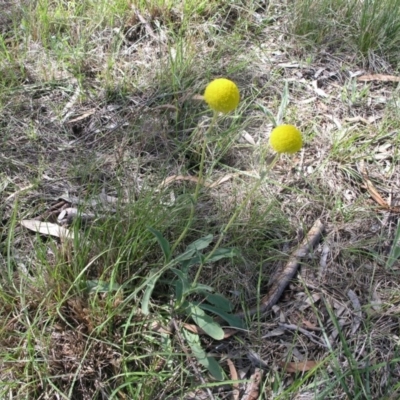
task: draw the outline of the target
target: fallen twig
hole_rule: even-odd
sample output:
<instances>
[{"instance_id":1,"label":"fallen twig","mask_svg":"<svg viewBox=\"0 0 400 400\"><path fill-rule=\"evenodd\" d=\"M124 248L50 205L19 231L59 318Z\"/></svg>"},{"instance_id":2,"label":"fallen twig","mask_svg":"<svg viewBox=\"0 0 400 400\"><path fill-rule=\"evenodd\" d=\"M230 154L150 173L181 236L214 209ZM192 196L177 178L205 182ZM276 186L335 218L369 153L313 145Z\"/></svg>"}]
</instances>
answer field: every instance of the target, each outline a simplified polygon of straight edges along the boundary
<instances>
[{"instance_id":1,"label":"fallen twig","mask_svg":"<svg viewBox=\"0 0 400 400\"><path fill-rule=\"evenodd\" d=\"M309 338L312 342L318 345L323 347L328 348L328 346L320 340L318 336L310 332L305 329L293 324L287 324L281 323L278 325L282 328L294 331L297 331L303 334Z\"/></svg>"},{"instance_id":2,"label":"fallen twig","mask_svg":"<svg viewBox=\"0 0 400 400\"><path fill-rule=\"evenodd\" d=\"M32 184L29 185L24 187L20 189L8 196L5 200L5 202L7 202L15 197L17 197L22 193L27 191L33 188L35 186Z\"/></svg>"},{"instance_id":3,"label":"fallen twig","mask_svg":"<svg viewBox=\"0 0 400 400\"><path fill-rule=\"evenodd\" d=\"M319 220L317 220L312 227L298 248L293 252L284 268L274 276L274 281L269 289L267 294L261 299L260 305L249 310L235 314L237 316L243 318L246 316L251 316L260 313L260 314L264 313L273 307L278 301L284 290L296 273L300 262L300 259L307 255L310 250L319 240L324 229L323 223Z\"/></svg>"}]
</instances>

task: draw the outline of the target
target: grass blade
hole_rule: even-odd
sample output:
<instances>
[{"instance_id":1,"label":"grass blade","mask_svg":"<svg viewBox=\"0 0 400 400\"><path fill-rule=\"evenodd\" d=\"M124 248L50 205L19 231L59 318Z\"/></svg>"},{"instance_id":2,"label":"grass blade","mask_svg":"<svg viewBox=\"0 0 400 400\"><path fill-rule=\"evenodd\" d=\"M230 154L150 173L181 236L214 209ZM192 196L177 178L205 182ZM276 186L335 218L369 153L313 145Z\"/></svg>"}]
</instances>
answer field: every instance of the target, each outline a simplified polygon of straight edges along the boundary
<instances>
[{"instance_id":1,"label":"grass blade","mask_svg":"<svg viewBox=\"0 0 400 400\"><path fill-rule=\"evenodd\" d=\"M144 293L141 304L142 312L145 316L149 314L149 305L150 299L156 283L159 277L158 271L153 269L150 273L151 277L147 279L147 286Z\"/></svg>"},{"instance_id":2,"label":"grass blade","mask_svg":"<svg viewBox=\"0 0 400 400\"><path fill-rule=\"evenodd\" d=\"M400 220L397 225L395 236L386 264L386 269L391 269L396 261L400 258Z\"/></svg>"}]
</instances>

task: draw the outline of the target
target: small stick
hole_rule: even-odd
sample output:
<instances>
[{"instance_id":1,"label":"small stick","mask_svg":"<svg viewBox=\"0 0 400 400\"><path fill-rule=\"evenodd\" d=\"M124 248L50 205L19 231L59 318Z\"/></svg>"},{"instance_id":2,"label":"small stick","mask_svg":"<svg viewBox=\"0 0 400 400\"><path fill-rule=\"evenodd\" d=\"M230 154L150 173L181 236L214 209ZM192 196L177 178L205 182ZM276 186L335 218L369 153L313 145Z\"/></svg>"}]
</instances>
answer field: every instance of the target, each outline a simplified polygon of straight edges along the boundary
<instances>
[{"instance_id":1,"label":"small stick","mask_svg":"<svg viewBox=\"0 0 400 400\"><path fill-rule=\"evenodd\" d=\"M284 290L296 273L300 262L300 259L306 256L310 250L319 240L324 229L323 223L319 220L317 220L312 227L298 248L293 252L283 270L279 272L268 292L261 300L260 305L252 308L246 312L241 312L234 315L241 318L254 315L258 313L262 314L271 309L278 301Z\"/></svg>"},{"instance_id":2,"label":"small stick","mask_svg":"<svg viewBox=\"0 0 400 400\"><path fill-rule=\"evenodd\" d=\"M328 346L324 343L319 340L318 336L313 334L305 329L293 324L286 324L281 323L279 326L285 329L296 331L298 331L308 337L314 343L323 347L328 348Z\"/></svg>"},{"instance_id":3,"label":"small stick","mask_svg":"<svg viewBox=\"0 0 400 400\"><path fill-rule=\"evenodd\" d=\"M5 200L5 202L7 202L20 194L33 188L35 186L32 184L29 185L24 187L20 189L8 196Z\"/></svg>"}]
</instances>

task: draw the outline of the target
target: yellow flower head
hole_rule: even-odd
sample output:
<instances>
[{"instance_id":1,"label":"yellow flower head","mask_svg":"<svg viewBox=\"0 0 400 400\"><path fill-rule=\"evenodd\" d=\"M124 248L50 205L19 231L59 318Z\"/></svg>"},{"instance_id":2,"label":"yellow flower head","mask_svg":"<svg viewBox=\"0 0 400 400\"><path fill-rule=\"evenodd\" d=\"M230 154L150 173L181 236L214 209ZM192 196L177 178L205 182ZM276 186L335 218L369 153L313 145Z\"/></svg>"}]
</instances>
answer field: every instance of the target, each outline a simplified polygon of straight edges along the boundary
<instances>
[{"instance_id":1,"label":"yellow flower head","mask_svg":"<svg viewBox=\"0 0 400 400\"><path fill-rule=\"evenodd\" d=\"M230 80L223 78L219 78L209 83L205 90L204 99L209 106L212 110L220 112L227 113L235 109L238 105L240 100L240 96L238 88L235 83Z\"/></svg>"},{"instance_id":2,"label":"yellow flower head","mask_svg":"<svg viewBox=\"0 0 400 400\"><path fill-rule=\"evenodd\" d=\"M302 136L299 130L295 126L291 125L281 125L274 128L270 135L269 140L271 146L276 152L281 153L294 153L300 150L302 146Z\"/></svg>"}]
</instances>

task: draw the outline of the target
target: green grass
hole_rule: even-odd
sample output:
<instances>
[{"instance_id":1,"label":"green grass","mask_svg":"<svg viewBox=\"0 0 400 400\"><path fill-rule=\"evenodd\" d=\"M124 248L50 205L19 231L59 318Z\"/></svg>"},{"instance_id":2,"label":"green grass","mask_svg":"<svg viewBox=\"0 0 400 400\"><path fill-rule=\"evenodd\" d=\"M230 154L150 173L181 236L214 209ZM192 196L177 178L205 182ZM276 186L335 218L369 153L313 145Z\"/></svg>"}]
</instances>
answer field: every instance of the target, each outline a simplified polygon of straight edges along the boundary
<instances>
[{"instance_id":1,"label":"green grass","mask_svg":"<svg viewBox=\"0 0 400 400\"><path fill-rule=\"evenodd\" d=\"M318 45L330 46L330 50L341 49L349 46L366 58L372 67L376 62L375 57L377 56L391 63L397 69L400 61L397 50L399 42L400 20L400 2L396 0L386 0L382 1L370 0L363 1L353 0L321 0L315 1L307 0L293 1L293 19L292 28L294 33L305 37Z\"/></svg>"},{"instance_id":2,"label":"green grass","mask_svg":"<svg viewBox=\"0 0 400 400\"><path fill-rule=\"evenodd\" d=\"M296 1L291 5L242 1L127 1L73 2L52 1L5 3L0 28L0 399L190 399L195 392L204 398L223 399L234 381L225 358L230 358L239 373L240 390L262 360L263 372L258 399L330 398L395 399L399 394L398 301L398 224L396 220L399 188L399 90L393 83L359 82L351 74L365 67L365 56L375 73L395 74L398 64L398 1ZM206 316L247 310L261 302L272 278L319 217L327 227L321 242L301 263L302 280L294 279L271 314L246 317L243 331L220 341L221 326ZM210 80L224 76L236 81L242 98L238 109L213 121L211 112L199 98ZM292 156L283 155L270 171L267 165L276 157L268 145L268 136L275 123L296 124L304 135L304 149ZM19 223L29 218L55 224L61 210L75 206L81 216L69 229L76 235L72 241L28 231ZM376 190L394 211L384 213L365 187L364 167ZM352 332L356 311L347 291L352 290L361 303L362 320L358 330ZM284 370L287 363L317 361L317 366L303 373ZM189 334L184 323L201 325L209 335ZM317 344L300 330L284 329L282 323L305 329L322 344ZM320 96L311 83L314 79L327 96ZM305 38L314 45L301 52ZM220 182L212 187L202 186L199 176L208 184ZM103 195L111 196L110 203L99 201ZM87 224L85 214L95 215Z\"/></svg>"}]
</instances>

